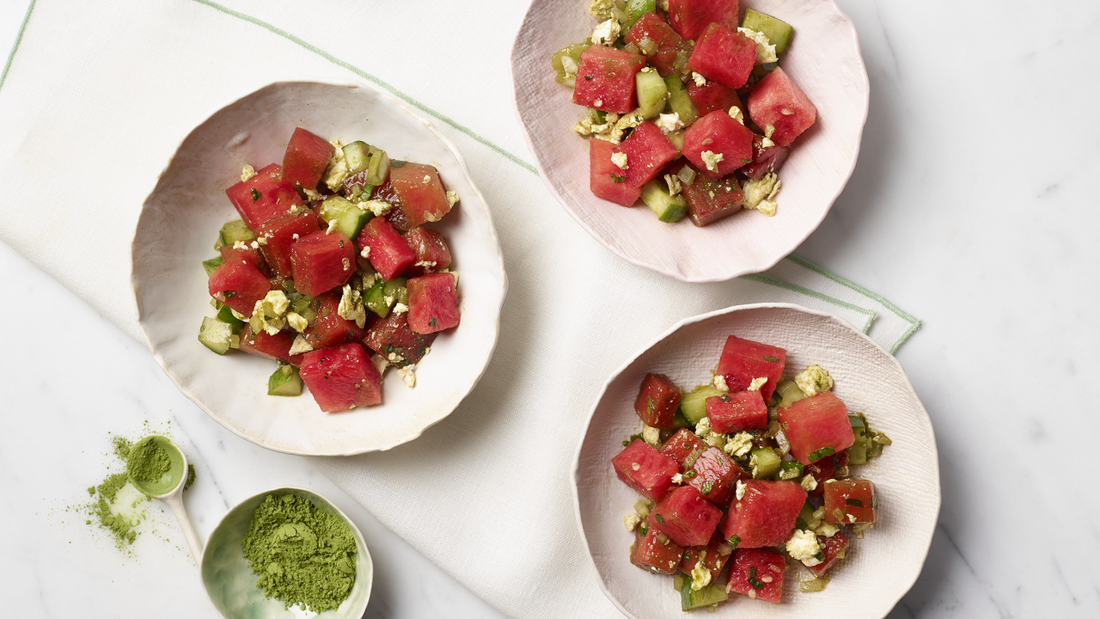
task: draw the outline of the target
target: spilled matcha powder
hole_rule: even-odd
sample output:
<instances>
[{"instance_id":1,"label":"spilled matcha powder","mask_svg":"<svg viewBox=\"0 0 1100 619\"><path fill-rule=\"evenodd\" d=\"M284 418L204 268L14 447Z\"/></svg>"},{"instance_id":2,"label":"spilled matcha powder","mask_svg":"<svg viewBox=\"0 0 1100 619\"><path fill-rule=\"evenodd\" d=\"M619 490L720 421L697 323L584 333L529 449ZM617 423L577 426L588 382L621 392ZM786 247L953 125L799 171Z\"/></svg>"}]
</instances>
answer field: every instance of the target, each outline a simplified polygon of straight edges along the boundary
<instances>
[{"instance_id":1,"label":"spilled matcha powder","mask_svg":"<svg viewBox=\"0 0 1100 619\"><path fill-rule=\"evenodd\" d=\"M269 495L254 513L242 545L245 557L258 577L257 584L267 597L284 601L286 608L297 605L318 613L336 609L349 595L356 578L355 555L357 548L351 529L339 516L316 506L308 499L291 494Z\"/></svg>"}]
</instances>

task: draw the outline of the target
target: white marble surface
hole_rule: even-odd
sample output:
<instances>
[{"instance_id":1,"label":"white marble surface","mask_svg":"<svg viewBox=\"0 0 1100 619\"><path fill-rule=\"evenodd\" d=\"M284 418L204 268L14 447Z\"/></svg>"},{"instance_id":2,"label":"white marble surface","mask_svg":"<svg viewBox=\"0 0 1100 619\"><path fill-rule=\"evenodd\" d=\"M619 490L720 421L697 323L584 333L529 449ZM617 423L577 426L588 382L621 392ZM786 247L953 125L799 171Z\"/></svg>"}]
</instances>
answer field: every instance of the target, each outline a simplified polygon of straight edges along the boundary
<instances>
[{"instance_id":1,"label":"white marble surface","mask_svg":"<svg viewBox=\"0 0 1100 619\"><path fill-rule=\"evenodd\" d=\"M1100 380L1098 289L1100 206L1094 189L1100 122L1092 111L1100 94L1100 3L1062 0L1041 4L936 0L920 3L840 1L858 27L872 85L870 116L856 173L826 221L797 253L883 295L925 322L898 354L937 428L943 496L940 523L922 577L890 617L1100 617L1100 520L1100 499L1091 492L1094 451L1089 440L1100 428L1091 397ZM141 537L129 559L67 507L87 501L86 489L108 473L111 432L137 438L149 428L167 429L197 464L199 479L187 501L203 538L232 504L266 488L298 484L325 494L354 517L370 544L377 572L368 617L486 617L499 616L396 538L300 459L259 449L215 425L177 392L146 351L5 245L0 245L0 263L8 295L6 349L0 368L7 390L2 406L5 436L0 443L0 486L6 498L0 511L0 584L7 614L24 617L214 617L172 515L154 513L152 532ZM6 58L29 0L0 0L0 53ZM34 312L26 327L14 315L26 307Z\"/></svg>"}]
</instances>

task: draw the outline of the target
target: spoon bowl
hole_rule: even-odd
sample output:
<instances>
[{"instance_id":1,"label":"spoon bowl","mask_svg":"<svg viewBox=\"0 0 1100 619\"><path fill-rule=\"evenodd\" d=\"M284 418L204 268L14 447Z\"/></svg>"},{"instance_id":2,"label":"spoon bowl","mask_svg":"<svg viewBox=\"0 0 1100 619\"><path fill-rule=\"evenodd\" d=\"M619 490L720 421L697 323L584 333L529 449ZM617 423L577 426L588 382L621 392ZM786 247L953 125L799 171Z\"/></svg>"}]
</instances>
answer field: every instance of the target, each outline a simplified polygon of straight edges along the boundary
<instances>
[{"instance_id":1,"label":"spoon bowl","mask_svg":"<svg viewBox=\"0 0 1100 619\"><path fill-rule=\"evenodd\" d=\"M143 438L132 447L131 454L143 452L151 444L166 454L169 460L169 468L157 479L138 479L132 469L133 464L128 463L131 484L140 491L148 496L165 502L172 511L185 535L192 557L198 564L202 557L202 544L193 525L190 520L183 502L183 493L186 482L188 467L186 455L174 442L164 436L154 435Z\"/></svg>"}]
</instances>

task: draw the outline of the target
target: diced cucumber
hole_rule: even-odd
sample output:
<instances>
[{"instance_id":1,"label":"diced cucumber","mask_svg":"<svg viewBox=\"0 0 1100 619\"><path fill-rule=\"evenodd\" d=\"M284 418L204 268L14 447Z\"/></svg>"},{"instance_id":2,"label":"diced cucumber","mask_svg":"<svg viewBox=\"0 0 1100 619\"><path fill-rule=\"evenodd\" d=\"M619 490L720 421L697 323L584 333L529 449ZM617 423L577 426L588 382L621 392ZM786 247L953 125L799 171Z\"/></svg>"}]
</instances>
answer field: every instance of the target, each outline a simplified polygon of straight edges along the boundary
<instances>
[{"instance_id":1,"label":"diced cucumber","mask_svg":"<svg viewBox=\"0 0 1100 619\"><path fill-rule=\"evenodd\" d=\"M780 398L779 408L784 408L806 397L804 393L793 380L782 380L777 384L776 393Z\"/></svg>"},{"instance_id":2,"label":"diced cucumber","mask_svg":"<svg viewBox=\"0 0 1100 619\"><path fill-rule=\"evenodd\" d=\"M698 111L688 95L687 91L678 75L673 74L664 79L668 93L668 100L666 106L666 111L670 113L677 113L681 121L685 126L689 125L699 118Z\"/></svg>"},{"instance_id":3,"label":"diced cucumber","mask_svg":"<svg viewBox=\"0 0 1100 619\"><path fill-rule=\"evenodd\" d=\"M629 0L626 7L626 20L621 24L623 34L629 31L638 20L647 12L654 12L656 9L656 0Z\"/></svg>"},{"instance_id":4,"label":"diced cucumber","mask_svg":"<svg viewBox=\"0 0 1100 619\"><path fill-rule=\"evenodd\" d=\"M854 412L848 412L848 418L855 437L855 442L849 449L849 463L855 465L867 463L868 445L869 436L865 417L862 413Z\"/></svg>"},{"instance_id":5,"label":"diced cucumber","mask_svg":"<svg viewBox=\"0 0 1100 619\"><path fill-rule=\"evenodd\" d=\"M291 299L288 312L293 312L298 314L304 318L308 324L312 325L316 318L317 314L315 307L313 303L314 297L303 295L297 295Z\"/></svg>"},{"instance_id":6,"label":"diced cucumber","mask_svg":"<svg viewBox=\"0 0 1100 619\"><path fill-rule=\"evenodd\" d=\"M371 186L378 186L383 184L388 177L389 169L391 162L385 151L374 146L370 146L368 154L367 181Z\"/></svg>"},{"instance_id":7,"label":"diced cucumber","mask_svg":"<svg viewBox=\"0 0 1100 619\"><path fill-rule=\"evenodd\" d=\"M770 447L762 447L751 452L749 464L752 470L753 479L762 479L771 478L779 472L782 462L779 455Z\"/></svg>"},{"instance_id":8,"label":"diced cucumber","mask_svg":"<svg viewBox=\"0 0 1100 619\"><path fill-rule=\"evenodd\" d=\"M302 392L303 384L297 368L291 365L281 363L270 377L268 387L268 395L275 396L299 396Z\"/></svg>"},{"instance_id":9,"label":"diced cucumber","mask_svg":"<svg viewBox=\"0 0 1100 619\"><path fill-rule=\"evenodd\" d=\"M796 527L802 530L809 530L809 525L814 519L813 515L815 511L814 506L808 500L801 509L796 519Z\"/></svg>"},{"instance_id":10,"label":"diced cucumber","mask_svg":"<svg viewBox=\"0 0 1100 619\"><path fill-rule=\"evenodd\" d=\"M782 53L786 48L793 33L793 27L786 23L772 16L750 9L746 9L742 23L742 27L751 29L764 34L775 47L777 55Z\"/></svg>"},{"instance_id":11,"label":"diced cucumber","mask_svg":"<svg viewBox=\"0 0 1100 619\"><path fill-rule=\"evenodd\" d=\"M232 325L210 317L204 317L198 337L199 341L206 347L219 355L223 355L231 348L239 347L239 336L234 334Z\"/></svg>"},{"instance_id":12,"label":"diced cucumber","mask_svg":"<svg viewBox=\"0 0 1100 619\"><path fill-rule=\"evenodd\" d=\"M801 463L793 461L782 461L778 477L779 480L797 480L801 478L803 474L804 468Z\"/></svg>"},{"instance_id":13,"label":"diced cucumber","mask_svg":"<svg viewBox=\"0 0 1100 619\"><path fill-rule=\"evenodd\" d=\"M343 152L349 175L357 173L367 168L369 162L368 158L369 146L365 143L361 141L355 141L343 147Z\"/></svg>"},{"instance_id":14,"label":"diced cucumber","mask_svg":"<svg viewBox=\"0 0 1100 619\"><path fill-rule=\"evenodd\" d=\"M680 589L681 595L682 610L687 611L699 608L716 605L728 599L728 594L723 583L713 583L697 591L692 589L692 578L684 578L683 582Z\"/></svg>"},{"instance_id":15,"label":"diced cucumber","mask_svg":"<svg viewBox=\"0 0 1100 619\"><path fill-rule=\"evenodd\" d=\"M245 323L233 315L232 309L228 306L222 305L219 309L215 319L230 325L234 335L239 334Z\"/></svg>"},{"instance_id":16,"label":"diced cucumber","mask_svg":"<svg viewBox=\"0 0 1100 619\"><path fill-rule=\"evenodd\" d=\"M204 268L208 277L210 277L217 268L222 264L223 260L223 256L219 256L202 262Z\"/></svg>"},{"instance_id":17,"label":"diced cucumber","mask_svg":"<svg viewBox=\"0 0 1100 619\"><path fill-rule=\"evenodd\" d=\"M670 132L666 136L669 140L677 149L679 151L673 159L678 159L682 156L684 137L686 131L684 128ZM684 169L691 170L686 165Z\"/></svg>"},{"instance_id":18,"label":"diced cucumber","mask_svg":"<svg viewBox=\"0 0 1100 619\"><path fill-rule=\"evenodd\" d=\"M656 118L664 109L666 100L668 96L668 88L660 74L653 70L643 70L635 74L636 88L639 110L643 118L648 119Z\"/></svg>"},{"instance_id":19,"label":"diced cucumber","mask_svg":"<svg viewBox=\"0 0 1100 619\"><path fill-rule=\"evenodd\" d=\"M214 249L219 249L224 245L233 245L236 241L248 242L256 239L256 236L243 220L239 219L224 224L219 233L219 237L215 244Z\"/></svg>"},{"instance_id":20,"label":"diced cucumber","mask_svg":"<svg viewBox=\"0 0 1100 619\"><path fill-rule=\"evenodd\" d=\"M724 393L712 384L703 386L697 387L691 391L682 395L680 408L688 422L695 426L706 414L706 408L705 401L708 397L720 395Z\"/></svg>"},{"instance_id":21,"label":"diced cucumber","mask_svg":"<svg viewBox=\"0 0 1100 619\"><path fill-rule=\"evenodd\" d=\"M326 223L336 222L335 229L350 239L355 239L362 228L372 215L350 201L340 196L331 196L322 203L318 214Z\"/></svg>"},{"instance_id":22,"label":"diced cucumber","mask_svg":"<svg viewBox=\"0 0 1100 619\"><path fill-rule=\"evenodd\" d=\"M687 202L681 194L671 195L663 179L655 179L642 186L641 197L643 201L657 216L660 221L673 224L683 218L687 210Z\"/></svg>"},{"instance_id":23,"label":"diced cucumber","mask_svg":"<svg viewBox=\"0 0 1100 619\"><path fill-rule=\"evenodd\" d=\"M584 41L567 46L559 50L552 54L550 60L552 67L557 73L555 80L559 83L571 88L575 86L576 73L579 67L579 57L584 50L592 44L589 38Z\"/></svg>"},{"instance_id":24,"label":"diced cucumber","mask_svg":"<svg viewBox=\"0 0 1100 619\"><path fill-rule=\"evenodd\" d=\"M408 292L406 286L406 280L402 278L396 278L390 281L378 280L363 297L366 307L382 318L386 318L396 303L408 304Z\"/></svg>"}]
</instances>

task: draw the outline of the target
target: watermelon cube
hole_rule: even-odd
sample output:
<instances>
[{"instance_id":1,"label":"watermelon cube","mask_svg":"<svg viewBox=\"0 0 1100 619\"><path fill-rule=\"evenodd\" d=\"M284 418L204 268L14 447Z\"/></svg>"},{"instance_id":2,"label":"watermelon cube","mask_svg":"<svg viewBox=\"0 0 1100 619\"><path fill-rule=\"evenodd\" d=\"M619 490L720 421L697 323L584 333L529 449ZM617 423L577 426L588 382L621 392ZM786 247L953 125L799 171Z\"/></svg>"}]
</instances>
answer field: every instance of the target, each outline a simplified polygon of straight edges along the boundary
<instances>
[{"instance_id":1,"label":"watermelon cube","mask_svg":"<svg viewBox=\"0 0 1100 619\"><path fill-rule=\"evenodd\" d=\"M219 252L223 258L223 262L231 262L233 261L244 262L256 267L263 273L268 274L268 267L261 254L258 243L256 247L252 247L251 243L237 242L236 243L223 245L219 248Z\"/></svg>"},{"instance_id":2,"label":"watermelon cube","mask_svg":"<svg viewBox=\"0 0 1100 619\"><path fill-rule=\"evenodd\" d=\"M740 172L748 178L758 180L768 173L777 173L789 155L789 147L773 144L764 147L763 136L754 135L753 142L753 152L752 161L741 168Z\"/></svg>"},{"instance_id":3,"label":"watermelon cube","mask_svg":"<svg viewBox=\"0 0 1100 619\"><path fill-rule=\"evenodd\" d=\"M374 268L385 280L389 281L400 275L417 261L417 253L384 217L374 217L362 229L356 239L356 247L365 252L367 259Z\"/></svg>"},{"instance_id":4,"label":"watermelon cube","mask_svg":"<svg viewBox=\"0 0 1100 619\"><path fill-rule=\"evenodd\" d=\"M704 116L716 110L723 110L728 112L731 108L736 107L745 113L744 107L736 90L715 81L708 81L701 85L691 80L686 87L689 98L697 109L700 116Z\"/></svg>"},{"instance_id":5,"label":"watermelon cube","mask_svg":"<svg viewBox=\"0 0 1100 619\"><path fill-rule=\"evenodd\" d=\"M782 348L732 336L725 343L715 374L722 376L731 392L747 390L755 379L762 378L767 379L759 389L764 400L770 400L783 371L786 353Z\"/></svg>"},{"instance_id":6,"label":"watermelon cube","mask_svg":"<svg viewBox=\"0 0 1100 619\"><path fill-rule=\"evenodd\" d=\"M713 431L724 434L756 429L766 429L768 424L768 414L767 407L759 391L743 391L708 397L705 401L707 413Z\"/></svg>"},{"instance_id":7,"label":"watermelon cube","mask_svg":"<svg viewBox=\"0 0 1100 619\"><path fill-rule=\"evenodd\" d=\"M724 507L729 505L733 497L736 482L745 475L744 470L720 449L713 447L707 447L698 457L689 469L695 474L689 476L685 475L685 482L699 490L702 495L715 504Z\"/></svg>"},{"instance_id":8,"label":"watermelon cube","mask_svg":"<svg viewBox=\"0 0 1100 619\"><path fill-rule=\"evenodd\" d=\"M769 550L749 548L743 549L738 548L735 552L728 583L728 590L751 598L763 600L778 604L781 602L785 569L785 560L783 555Z\"/></svg>"},{"instance_id":9,"label":"watermelon cube","mask_svg":"<svg viewBox=\"0 0 1100 619\"><path fill-rule=\"evenodd\" d=\"M647 373L641 384L634 406L636 413L647 426L663 429L670 429L674 427L676 422L675 417L678 410L681 398L681 393L679 389L666 375Z\"/></svg>"},{"instance_id":10,"label":"watermelon cube","mask_svg":"<svg viewBox=\"0 0 1100 619\"><path fill-rule=\"evenodd\" d=\"M409 296L408 325L415 333L428 334L458 326L460 319L455 275L451 273L434 273L409 279L406 284Z\"/></svg>"},{"instance_id":11,"label":"watermelon cube","mask_svg":"<svg viewBox=\"0 0 1100 619\"><path fill-rule=\"evenodd\" d=\"M444 270L450 267L452 259L449 249L443 236L437 231L423 227L415 227L407 232L404 236L404 240L416 254L416 262L406 272L408 276L413 277Z\"/></svg>"},{"instance_id":12,"label":"watermelon cube","mask_svg":"<svg viewBox=\"0 0 1100 619\"><path fill-rule=\"evenodd\" d=\"M378 353L391 364L400 367L417 363L428 351L437 334L420 334L411 330L408 325L407 312L398 313L390 312L386 318L376 320L369 327L363 341L364 345Z\"/></svg>"},{"instance_id":13,"label":"watermelon cube","mask_svg":"<svg viewBox=\"0 0 1100 619\"><path fill-rule=\"evenodd\" d=\"M367 333L366 328L361 328L354 322L341 317L338 312L341 294L335 291L321 295L313 300L316 317L311 325L303 332L303 336L312 349L317 350L341 345L347 343L360 341ZM368 312L368 317L373 315Z\"/></svg>"},{"instance_id":14,"label":"watermelon cube","mask_svg":"<svg viewBox=\"0 0 1100 619\"><path fill-rule=\"evenodd\" d=\"M335 147L324 139L300 127L293 132L284 155L283 166L285 181L290 184L297 183L307 189L315 189L319 182L335 151Z\"/></svg>"},{"instance_id":15,"label":"watermelon cube","mask_svg":"<svg viewBox=\"0 0 1100 619\"><path fill-rule=\"evenodd\" d=\"M823 495L825 483L830 480L841 476L839 474L840 470L846 466L848 451L843 451L830 457L824 457L813 462L805 466L805 473L813 476L817 484L814 490L809 491L810 496L819 496ZM843 456L844 460L843 466L837 461Z\"/></svg>"},{"instance_id":16,"label":"watermelon cube","mask_svg":"<svg viewBox=\"0 0 1100 619\"><path fill-rule=\"evenodd\" d=\"M736 548L756 548L776 546L783 543L790 537L799 513L806 501L807 493L796 481L749 480L744 482L744 494L740 499L735 498L721 529L723 538L729 540L736 537Z\"/></svg>"},{"instance_id":17,"label":"watermelon cube","mask_svg":"<svg viewBox=\"0 0 1100 619\"><path fill-rule=\"evenodd\" d=\"M710 447L688 428L681 428L674 433L665 443L660 450L661 453L675 460L682 474L691 468L684 465L689 459L693 461L704 451Z\"/></svg>"},{"instance_id":18,"label":"watermelon cube","mask_svg":"<svg viewBox=\"0 0 1100 619\"><path fill-rule=\"evenodd\" d=\"M616 144L601 139L595 138L589 140L590 158L590 189L596 197L627 207L633 206L639 199L641 192L640 186L634 186L627 182L626 173L613 162L612 156L617 150Z\"/></svg>"},{"instance_id":19,"label":"watermelon cube","mask_svg":"<svg viewBox=\"0 0 1100 619\"><path fill-rule=\"evenodd\" d=\"M736 29L739 24L738 12L739 4L738 0L668 0L668 15L671 26L685 39L696 40L713 21L729 29Z\"/></svg>"},{"instance_id":20,"label":"watermelon cube","mask_svg":"<svg viewBox=\"0 0 1100 619\"><path fill-rule=\"evenodd\" d=\"M651 524L681 546L698 546L707 544L717 527L722 517L722 511L704 497L698 489L690 485L679 487L673 490L653 508L648 518Z\"/></svg>"},{"instance_id":21,"label":"watermelon cube","mask_svg":"<svg viewBox=\"0 0 1100 619\"><path fill-rule=\"evenodd\" d=\"M217 267L208 280L208 292L212 297L241 314L249 316L253 313L256 302L264 298L272 286L266 276L254 265L242 260L223 260L222 264Z\"/></svg>"},{"instance_id":22,"label":"watermelon cube","mask_svg":"<svg viewBox=\"0 0 1100 619\"><path fill-rule=\"evenodd\" d=\"M770 138L779 146L787 146L816 122L816 108L806 95L781 68L777 67L762 79L748 95L747 104L749 115L753 122L767 133L769 127L773 128Z\"/></svg>"},{"instance_id":23,"label":"watermelon cube","mask_svg":"<svg viewBox=\"0 0 1100 619\"><path fill-rule=\"evenodd\" d=\"M636 127L614 152L625 156L627 168L621 172L626 176L626 183L639 189L661 172L662 168L679 154L679 150L657 126L653 121L644 121Z\"/></svg>"},{"instance_id":24,"label":"watermelon cube","mask_svg":"<svg viewBox=\"0 0 1100 619\"><path fill-rule=\"evenodd\" d=\"M847 409L844 403L829 390L795 402L791 406L779 409L778 418L790 444L790 454L804 465L839 452L852 446L855 440L853 431L847 416Z\"/></svg>"},{"instance_id":25,"label":"watermelon cube","mask_svg":"<svg viewBox=\"0 0 1100 619\"><path fill-rule=\"evenodd\" d=\"M280 361L296 366L300 365L303 359L303 354L293 355L289 353L296 336L287 331L280 331L273 335L261 330L254 333L246 322L240 334L240 340L239 349L246 353L274 361Z\"/></svg>"},{"instance_id":26,"label":"watermelon cube","mask_svg":"<svg viewBox=\"0 0 1100 619\"><path fill-rule=\"evenodd\" d=\"M447 196L445 187L439 177L437 169L431 165L409 162L397 165L401 162L392 162L389 181L392 185L397 200L401 211L407 223L407 227L394 226L400 229L407 229L427 223L440 221L452 208Z\"/></svg>"},{"instance_id":27,"label":"watermelon cube","mask_svg":"<svg viewBox=\"0 0 1100 619\"><path fill-rule=\"evenodd\" d=\"M612 459L612 465L618 478L638 493L655 502L662 500L674 485L672 478L679 471L675 461L659 452L652 446L640 439L635 439L621 452Z\"/></svg>"},{"instance_id":28,"label":"watermelon cube","mask_svg":"<svg viewBox=\"0 0 1100 619\"><path fill-rule=\"evenodd\" d=\"M824 484L824 520L829 523L836 524L874 524L877 520L877 503L873 481L865 480L830 480Z\"/></svg>"},{"instance_id":29,"label":"watermelon cube","mask_svg":"<svg viewBox=\"0 0 1100 619\"><path fill-rule=\"evenodd\" d=\"M573 103L603 111L623 114L634 110L637 106L635 74L645 66L645 56L603 45L591 45L582 52L580 56L576 82L572 98Z\"/></svg>"},{"instance_id":30,"label":"watermelon cube","mask_svg":"<svg viewBox=\"0 0 1100 619\"><path fill-rule=\"evenodd\" d=\"M807 567L816 577L821 578L834 567L839 560L843 559L850 544L848 538L838 531L831 537L817 536L818 542L821 548L824 559L816 565Z\"/></svg>"},{"instance_id":31,"label":"watermelon cube","mask_svg":"<svg viewBox=\"0 0 1100 619\"><path fill-rule=\"evenodd\" d=\"M686 67L687 60L691 53L692 44L677 33L667 21L651 11L644 14L631 28L625 36L627 42L632 43L641 50L662 77L682 73Z\"/></svg>"},{"instance_id":32,"label":"watermelon cube","mask_svg":"<svg viewBox=\"0 0 1100 619\"><path fill-rule=\"evenodd\" d=\"M336 347L305 353L300 368L300 376L323 412L338 412L362 406L382 404L381 374L360 344L352 342Z\"/></svg>"},{"instance_id":33,"label":"watermelon cube","mask_svg":"<svg viewBox=\"0 0 1100 619\"><path fill-rule=\"evenodd\" d=\"M354 272L356 267L356 248L353 242L338 231L320 230L301 237L292 244L290 253L293 276L296 288L299 292L311 296L316 296L345 284Z\"/></svg>"},{"instance_id":34,"label":"watermelon cube","mask_svg":"<svg viewBox=\"0 0 1100 619\"><path fill-rule=\"evenodd\" d=\"M744 193L735 177L730 175L720 179L712 179L702 174L698 174L691 185L684 184L682 191L688 206L688 216L694 225L700 227L716 222L740 211L744 202Z\"/></svg>"},{"instance_id":35,"label":"watermelon cube","mask_svg":"<svg viewBox=\"0 0 1100 619\"><path fill-rule=\"evenodd\" d=\"M727 27L717 23L711 23L697 41L687 64L687 68L702 75L708 80L716 81L725 86L736 89L745 86L753 69L757 55L757 43L732 27Z\"/></svg>"},{"instance_id":36,"label":"watermelon cube","mask_svg":"<svg viewBox=\"0 0 1100 619\"><path fill-rule=\"evenodd\" d=\"M683 548L670 540L667 536L661 536L654 527L639 527L639 531L635 533L635 541L631 548L630 557L631 563L647 571L654 573L674 574L680 564ZM641 528L645 528L645 534L641 532Z\"/></svg>"},{"instance_id":37,"label":"watermelon cube","mask_svg":"<svg viewBox=\"0 0 1100 619\"><path fill-rule=\"evenodd\" d=\"M314 211L307 208L303 208L295 211L272 219L258 226L256 233L258 237L264 239L261 249L273 272L279 277L288 278L293 276L290 248L298 239L320 229L319 219Z\"/></svg>"},{"instance_id":38,"label":"watermelon cube","mask_svg":"<svg viewBox=\"0 0 1100 619\"><path fill-rule=\"evenodd\" d=\"M684 135L683 154L701 173L712 178L720 178L750 162L752 158L752 131L732 117L724 110L716 110L698 120L687 128Z\"/></svg>"},{"instance_id":39,"label":"watermelon cube","mask_svg":"<svg viewBox=\"0 0 1100 619\"><path fill-rule=\"evenodd\" d=\"M715 576L727 563L733 551L729 544L718 535L714 535L706 546L697 546L684 549L678 569L689 576L698 563L701 556L704 565Z\"/></svg>"},{"instance_id":40,"label":"watermelon cube","mask_svg":"<svg viewBox=\"0 0 1100 619\"><path fill-rule=\"evenodd\" d=\"M256 172L255 176L246 181L241 181L226 189L226 194L250 229L254 230L264 222L289 212L293 206L304 203L291 183L284 181L282 166L276 164L272 164Z\"/></svg>"}]
</instances>

